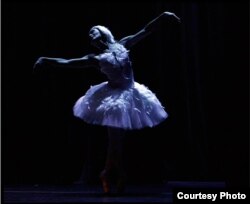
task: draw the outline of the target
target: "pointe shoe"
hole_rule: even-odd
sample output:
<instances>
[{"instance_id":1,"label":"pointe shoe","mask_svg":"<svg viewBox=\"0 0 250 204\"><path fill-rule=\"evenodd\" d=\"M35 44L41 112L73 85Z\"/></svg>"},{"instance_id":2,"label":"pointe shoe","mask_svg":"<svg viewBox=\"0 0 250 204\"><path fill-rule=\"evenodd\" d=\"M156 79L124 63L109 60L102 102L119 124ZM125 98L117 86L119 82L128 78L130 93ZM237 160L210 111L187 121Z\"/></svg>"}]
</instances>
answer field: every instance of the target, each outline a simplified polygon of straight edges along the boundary
<instances>
[{"instance_id":1,"label":"pointe shoe","mask_svg":"<svg viewBox=\"0 0 250 204\"><path fill-rule=\"evenodd\" d=\"M107 171L105 170L103 170L100 175L100 178L102 182L102 185L104 193L110 193L110 185L109 180L107 176Z\"/></svg>"}]
</instances>

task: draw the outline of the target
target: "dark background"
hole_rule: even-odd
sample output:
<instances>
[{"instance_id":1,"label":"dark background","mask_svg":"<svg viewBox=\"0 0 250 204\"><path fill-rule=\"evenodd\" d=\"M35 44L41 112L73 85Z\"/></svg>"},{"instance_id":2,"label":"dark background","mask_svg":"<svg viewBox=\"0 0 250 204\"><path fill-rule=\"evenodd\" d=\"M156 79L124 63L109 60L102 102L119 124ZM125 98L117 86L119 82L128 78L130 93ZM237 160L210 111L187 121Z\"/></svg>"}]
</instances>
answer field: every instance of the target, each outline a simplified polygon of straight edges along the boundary
<instances>
[{"instance_id":1,"label":"dark background","mask_svg":"<svg viewBox=\"0 0 250 204\"><path fill-rule=\"evenodd\" d=\"M101 24L111 29L117 40L140 30L144 25L164 11L172 11L182 19L181 25L165 22L159 30L135 46L131 51L136 81L149 87L157 96L169 114L169 118L155 128L128 132L125 142L125 160L129 183L160 183L164 181L224 181L230 186L246 186L249 182L249 131L248 127L249 101L248 77L249 63L249 4L218 2L178 2L156 1L149 3L136 2L132 3L100 1L68 2L21 2L10 1L2 4L2 139L3 179L5 184L40 183L72 183L76 181L98 182L98 175L104 164L107 141L106 128L88 125L72 116L72 105L90 86L106 80L105 76L94 69L88 68L83 70L48 68L37 73L33 73L33 65L40 56L71 58L79 57L95 51L89 44L88 31L94 25Z\"/></svg>"}]
</instances>

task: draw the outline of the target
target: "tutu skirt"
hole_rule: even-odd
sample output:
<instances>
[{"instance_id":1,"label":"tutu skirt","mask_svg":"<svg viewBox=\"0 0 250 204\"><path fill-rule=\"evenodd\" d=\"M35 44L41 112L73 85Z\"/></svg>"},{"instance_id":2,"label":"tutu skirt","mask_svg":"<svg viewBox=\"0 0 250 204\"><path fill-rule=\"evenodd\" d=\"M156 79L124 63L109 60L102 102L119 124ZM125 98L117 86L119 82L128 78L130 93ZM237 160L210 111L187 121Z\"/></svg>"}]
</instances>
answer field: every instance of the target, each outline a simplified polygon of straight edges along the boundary
<instances>
[{"instance_id":1,"label":"tutu skirt","mask_svg":"<svg viewBox=\"0 0 250 204\"><path fill-rule=\"evenodd\" d=\"M168 117L168 115L155 95L146 87L136 82L135 81L133 87L128 88L124 89L118 88L112 88L106 81L97 85L91 86L84 96L80 97L75 104L73 110L75 116L83 120L88 123L93 124L112 127L126 129L140 129L146 127L152 127L158 124Z\"/></svg>"}]
</instances>

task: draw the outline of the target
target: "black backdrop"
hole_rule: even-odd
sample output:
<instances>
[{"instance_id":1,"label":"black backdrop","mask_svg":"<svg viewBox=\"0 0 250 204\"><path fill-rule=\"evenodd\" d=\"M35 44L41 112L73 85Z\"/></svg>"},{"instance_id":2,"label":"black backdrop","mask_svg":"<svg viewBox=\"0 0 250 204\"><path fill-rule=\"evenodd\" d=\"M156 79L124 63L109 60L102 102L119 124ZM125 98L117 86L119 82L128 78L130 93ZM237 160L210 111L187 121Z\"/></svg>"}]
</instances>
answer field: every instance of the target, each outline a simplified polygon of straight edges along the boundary
<instances>
[{"instance_id":1,"label":"black backdrop","mask_svg":"<svg viewBox=\"0 0 250 204\"><path fill-rule=\"evenodd\" d=\"M132 3L112 3L107 1L61 2L10 2L3 3L2 17L2 150L4 183L71 183L78 180L81 174L90 182L98 182L98 174L104 163L107 140L106 128L88 125L72 117L72 105L92 85L106 80L105 76L93 69L75 70L46 69L42 72L33 73L33 65L39 56L71 58L80 57L93 51L89 43L88 32L92 25L100 24L109 27L117 39L134 33L163 11L173 11L183 20L180 25L165 23L161 29L135 46L131 51L136 81L145 84L157 95L169 114L169 118L156 128L128 132L125 142L125 160L130 183L152 183L171 180L214 181L224 181L229 185L247 185L249 181L249 146L248 131L249 97L248 93L249 47L249 5L241 3L211 2L178 2L156 1L149 3L136 2Z\"/></svg>"}]
</instances>

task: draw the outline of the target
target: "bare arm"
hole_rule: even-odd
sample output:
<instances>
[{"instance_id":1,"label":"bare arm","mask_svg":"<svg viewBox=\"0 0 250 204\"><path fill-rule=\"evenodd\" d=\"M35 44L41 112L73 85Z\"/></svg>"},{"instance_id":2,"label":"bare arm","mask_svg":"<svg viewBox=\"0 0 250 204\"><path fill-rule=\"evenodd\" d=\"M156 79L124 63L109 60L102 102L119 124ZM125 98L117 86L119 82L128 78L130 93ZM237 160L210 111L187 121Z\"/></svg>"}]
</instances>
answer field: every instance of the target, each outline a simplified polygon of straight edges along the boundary
<instances>
[{"instance_id":1,"label":"bare arm","mask_svg":"<svg viewBox=\"0 0 250 204\"><path fill-rule=\"evenodd\" d=\"M138 42L143 39L154 31L161 26L161 24L165 22L165 21L174 22L180 22L180 18L175 15L174 13L168 12L163 12L162 14L148 23L143 29L136 33L136 34L125 37L120 40L119 43L123 44L127 49L129 49Z\"/></svg>"},{"instance_id":2,"label":"bare arm","mask_svg":"<svg viewBox=\"0 0 250 204\"><path fill-rule=\"evenodd\" d=\"M40 66L47 65L59 67L68 68L75 68L94 67L98 67L98 60L95 56L95 55L90 54L92 55L87 55L81 58L69 59L58 58L40 57L37 61L34 66L34 70L35 69Z\"/></svg>"}]
</instances>

